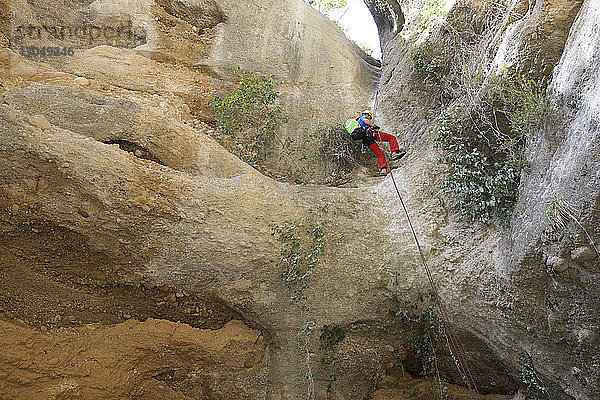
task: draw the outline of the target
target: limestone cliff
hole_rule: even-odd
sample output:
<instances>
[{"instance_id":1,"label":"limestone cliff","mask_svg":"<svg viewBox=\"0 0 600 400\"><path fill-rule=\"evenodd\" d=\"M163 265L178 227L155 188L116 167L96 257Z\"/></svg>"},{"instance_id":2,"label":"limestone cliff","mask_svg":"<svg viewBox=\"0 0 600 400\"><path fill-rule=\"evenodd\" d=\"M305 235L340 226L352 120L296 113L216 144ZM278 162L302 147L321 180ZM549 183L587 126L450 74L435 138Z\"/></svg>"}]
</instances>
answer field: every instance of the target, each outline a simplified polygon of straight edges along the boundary
<instances>
[{"instance_id":1,"label":"limestone cliff","mask_svg":"<svg viewBox=\"0 0 600 400\"><path fill-rule=\"evenodd\" d=\"M38 71L45 80L61 72L91 79L93 89L110 90L114 93L125 91L124 96L141 98L154 103L161 96L160 104L164 111L195 121L199 125L215 122L215 115L209 103L213 95L220 95L230 88L238 78L235 73L236 68L274 76L279 83L280 104L289 120L280 129L280 136L293 139L313 135L317 123L332 123L363 108L371 102L379 70L378 62L365 55L356 45L346 39L342 31L325 17L307 5L293 0L264 4L221 1L146 1L111 1L78 2L75 6L61 1L42 7L22 1L10 1L7 5L12 50L18 52L23 45L41 47L55 42L80 49L71 57L43 57L45 67ZM3 55L9 67L5 72L17 77L32 77L32 71L8 54ZM274 170L283 170L285 166L281 165Z\"/></svg>"},{"instance_id":2,"label":"limestone cliff","mask_svg":"<svg viewBox=\"0 0 600 400\"><path fill-rule=\"evenodd\" d=\"M377 115L390 130L401 132L408 142L421 153L421 157L407 160L418 169L410 172L412 182L424 175L435 158L436 151L423 155L424 149L431 149L433 138L427 131L439 113L460 101L451 83L461 73L452 67L442 79L438 101L431 101L431 94L409 60L414 44L428 34L434 56L446 57L461 68L478 68L482 77L490 77L503 67L535 76L548 76L553 110L527 138L527 166L522 174L516 208L508 229L490 231L461 224L452 217L440 227L437 246L445 256L438 271L445 297L463 328L476 333L512 368L519 368L519 354L528 353L538 370L553 387L551 398L595 399L599 394L597 368L600 343L598 339L598 256L593 248L598 239L598 112L596 87L598 51L597 23L598 5L595 1L547 1L494 3L462 1L439 10L437 25L423 10L432 1L367 1L378 21L385 51ZM548 216L549 203L559 197L572 210L568 228L556 230ZM429 175L432 187L438 186L441 178ZM379 11L399 9L403 14ZM455 34L459 40L448 40Z\"/></svg>"},{"instance_id":3,"label":"limestone cliff","mask_svg":"<svg viewBox=\"0 0 600 400\"><path fill-rule=\"evenodd\" d=\"M423 14L432 3L424 0L366 0L379 26L383 49L382 71L331 23L301 1L160 0L156 1L2 2L2 104L0 108L0 222L2 335L0 393L15 398L99 398L98 391L113 398L296 399L306 397L307 383L297 376L309 356L317 399L405 398L403 392L423 390L408 375L421 373L414 323L397 319L398 304L426 307L429 288L389 177L352 182L345 187L297 186L272 180L245 164L208 136L214 116L207 101L233 85L235 66L273 75L281 82L281 105L291 116L283 131L290 136L310 135L314 119L344 119L377 97L376 118L410 147L394 173L480 389L495 399L508 398L527 386L521 379L523 354L527 354L552 398L598 398L599 328L598 258L592 247L599 233L598 83L598 8L595 1L484 2L480 1L436 2L435 13ZM516 211L507 228L464 223L451 203L438 202L440 184L447 171L428 131L438 115L461 99L452 83L463 67L474 65L486 80L503 67L551 79L552 114L526 138L527 165L521 177ZM314 221L319 215L325 249L311 275L305 303L317 328L338 327L345 333L333 348L316 333L308 352L293 343L305 321L281 279L281 243L273 231L291 221ZM448 53L453 61L434 93L409 62L415 44L427 40L435 57ZM36 33L43 26L89 27L86 34L63 34L60 43L78 49L72 56L41 59L20 55L20 45L43 46L58 32ZM558 232L545 215L556 194L573 217ZM439 348L439 370L445 380L460 384L451 356ZM464 40L469 46L452 50L450 37ZM115 32L94 36L92 27L110 27ZM452 398L468 398L463 390L451 387Z\"/></svg>"}]
</instances>

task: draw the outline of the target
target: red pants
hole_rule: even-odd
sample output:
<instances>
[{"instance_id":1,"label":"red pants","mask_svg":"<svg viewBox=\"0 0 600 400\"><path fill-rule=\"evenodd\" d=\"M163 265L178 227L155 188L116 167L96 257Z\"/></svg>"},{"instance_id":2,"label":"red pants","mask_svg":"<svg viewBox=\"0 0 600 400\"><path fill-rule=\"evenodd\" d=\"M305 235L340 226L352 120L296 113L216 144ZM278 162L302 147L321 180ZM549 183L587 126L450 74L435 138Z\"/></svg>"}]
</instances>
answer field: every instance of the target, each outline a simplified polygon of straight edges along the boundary
<instances>
[{"instance_id":1,"label":"red pants","mask_svg":"<svg viewBox=\"0 0 600 400\"><path fill-rule=\"evenodd\" d=\"M399 147L395 136L382 132L378 132L375 138L379 141L389 142L391 152L399 151ZM383 152L375 142L369 146L370 150L374 152L377 156L378 160L379 168L387 167L387 164L385 156Z\"/></svg>"}]
</instances>

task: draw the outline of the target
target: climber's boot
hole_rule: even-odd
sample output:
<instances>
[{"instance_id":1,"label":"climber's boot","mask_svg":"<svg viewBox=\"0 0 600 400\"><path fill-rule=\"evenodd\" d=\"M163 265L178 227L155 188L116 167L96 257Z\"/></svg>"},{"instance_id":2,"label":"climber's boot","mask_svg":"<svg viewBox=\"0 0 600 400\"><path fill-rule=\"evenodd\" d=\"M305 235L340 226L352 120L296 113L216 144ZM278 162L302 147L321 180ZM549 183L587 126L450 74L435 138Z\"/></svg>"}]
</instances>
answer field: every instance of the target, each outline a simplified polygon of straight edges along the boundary
<instances>
[{"instance_id":1,"label":"climber's boot","mask_svg":"<svg viewBox=\"0 0 600 400\"><path fill-rule=\"evenodd\" d=\"M401 159L406 153L407 152L403 150L399 150L392 153L392 159L393 161L397 161Z\"/></svg>"}]
</instances>

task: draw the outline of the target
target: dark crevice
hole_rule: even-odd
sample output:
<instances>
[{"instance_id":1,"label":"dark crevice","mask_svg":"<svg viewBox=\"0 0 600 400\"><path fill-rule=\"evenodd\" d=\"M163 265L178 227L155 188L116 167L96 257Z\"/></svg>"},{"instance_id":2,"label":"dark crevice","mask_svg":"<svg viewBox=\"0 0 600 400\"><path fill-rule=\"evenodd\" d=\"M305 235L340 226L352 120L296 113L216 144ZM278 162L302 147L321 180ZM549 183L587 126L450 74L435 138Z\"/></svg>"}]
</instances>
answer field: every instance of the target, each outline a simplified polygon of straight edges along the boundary
<instances>
[{"instance_id":1,"label":"dark crevice","mask_svg":"<svg viewBox=\"0 0 600 400\"><path fill-rule=\"evenodd\" d=\"M169 369L153 376L154 379L163 383L174 391L186 396L193 398L199 398L204 393L210 393L210 386L206 376L199 376L198 371L190 371L184 368L180 368L178 369Z\"/></svg>"},{"instance_id":2,"label":"dark crevice","mask_svg":"<svg viewBox=\"0 0 600 400\"><path fill-rule=\"evenodd\" d=\"M152 161L164 166L166 165L157 157L148 150L143 147L136 144L132 142L124 140L111 140L107 141L102 142L110 145L117 144L121 150L129 152L135 155L136 157L147 160Z\"/></svg>"},{"instance_id":3,"label":"dark crevice","mask_svg":"<svg viewBox=\"0 0 600 400\"><path fill-rule=\"evenodd\" d=\"M142 321L151 318L183 323L198 329L219 329L233 319L245 321L244 317L219 299L189 292L181 288L166 285L158 286L144 276L143 255L123 245L124 259L119 259L91 249L85 237L66 228L42 221L33 223L29 219L21 221L8 218L4 221L0 220L0 228L5 234L0 237L0 252L3 256L0 272L3 276L0 286L0 303L3 311L35 328L45 327L52 329L81 326L91 323L110 325L132 318Z\"/></svg>"}]
</instances>

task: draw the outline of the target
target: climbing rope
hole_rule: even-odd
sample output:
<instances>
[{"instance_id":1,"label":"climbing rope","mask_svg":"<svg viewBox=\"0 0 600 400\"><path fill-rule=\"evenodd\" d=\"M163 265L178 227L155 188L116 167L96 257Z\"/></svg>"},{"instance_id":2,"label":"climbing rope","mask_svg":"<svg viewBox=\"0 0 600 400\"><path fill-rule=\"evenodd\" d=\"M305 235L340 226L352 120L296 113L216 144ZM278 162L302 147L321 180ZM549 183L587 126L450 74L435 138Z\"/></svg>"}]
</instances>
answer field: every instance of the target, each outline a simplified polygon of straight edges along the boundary
<instances>
[{"instance_id":1,"label":"climbing rope","mask_svg":"<svg viewBox=\"0 0 600 400\"><path fill-rule=\"evenodd\" d=\"M427 274L430 286L434 295L435 301L443 321L451 351L458 358L457 366L471 393L472 398L476 400L481 400L481 396L474 381L467 362L463 354L462 348L456 336L440 297L434 280L417 237L415 230L394 178L392 169L390 171L392 181L408 221L414 239L420 254L421 259Z\"/></svg>"},{"instance_id":2,"label":"climbing rope","mask_svg":"<svg viewBox=\"0 0 600 400\"><path fill-rule=\"evenodd\" d=\"M426 260L405 204L397 186L392 170L389 166L389 162L384 152L386 159L386 164L388 165L393 184L404 211L423 264L427 274L429 283L433 293L435 302L441 315L448 340L450 351L457 357L456 363L457 367L469 389L474 400L482 400L481 396L470 371L467 361L449 318L439 295L436 284ZM374 113L376 110L379 87L376 92L374 108Z\"/></svg>"}]
</instances>

